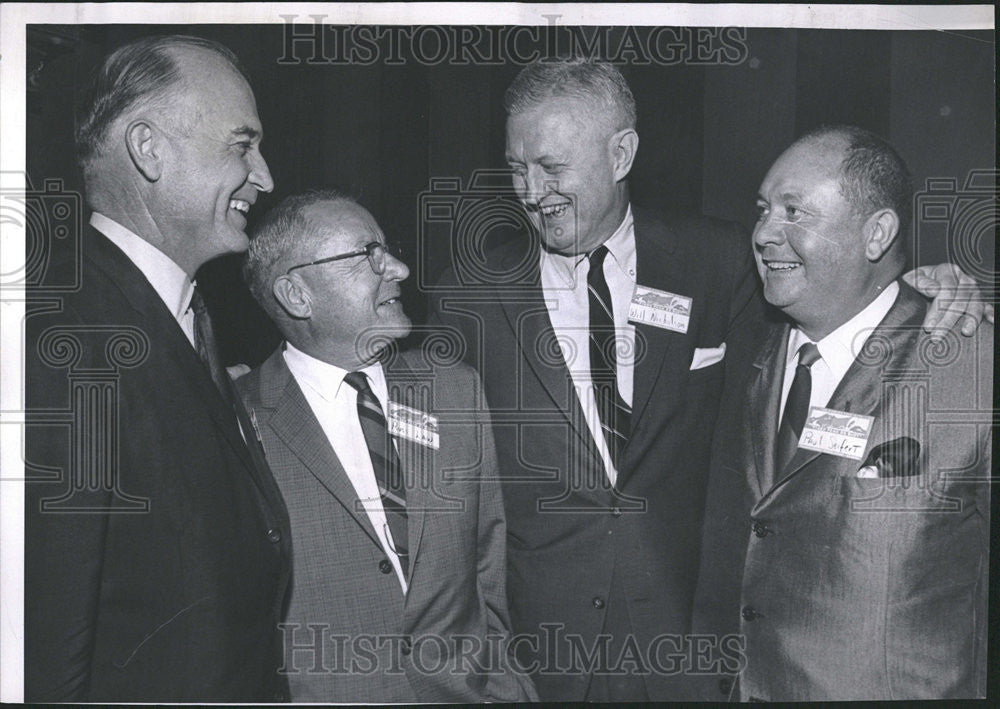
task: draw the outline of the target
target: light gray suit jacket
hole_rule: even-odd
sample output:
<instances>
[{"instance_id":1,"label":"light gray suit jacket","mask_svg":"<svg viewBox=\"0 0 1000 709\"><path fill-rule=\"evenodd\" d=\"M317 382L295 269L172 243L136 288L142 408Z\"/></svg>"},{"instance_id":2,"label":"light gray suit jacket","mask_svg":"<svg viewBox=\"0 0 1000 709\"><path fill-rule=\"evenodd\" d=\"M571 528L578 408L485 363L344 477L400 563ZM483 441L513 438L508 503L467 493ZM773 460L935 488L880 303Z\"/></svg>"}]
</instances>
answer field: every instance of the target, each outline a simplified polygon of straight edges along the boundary
<instances>
[{"instance_id":1,"label":"light gray suit jacket","mask_svg":"<svg viewBox=\"0 0 1000 709\"><path fill-rule=\"evenodd\" d=\"M985 323L972 339L951 333L943 345L934 345L921 330L927 302L902 282L899 297L838 386L826 408L875 417L864 455L880 444L905 436L919 442L920 454L906 477L875 479L856 477L861 461L800 449L784 470L775 470L778 411L789 326L776 327L757 358L749 390L742 442L713 469L719 483L710 488L699 595L703 621L694 623L697 630L722 635L738 633L745 643L742 657L726 664L739 672L739 695L744 699L815 701L985 697L993 342L993 328Z\"/></svg>"},{"instance_id":2,"label":"light gray suit jacket","mask_svg":"<svg viewBox=\"0 0 1000 709\"><path fill-rule=\"evenodd\" d=\"M404 596L354 488L286 364L280 347L263 365L237 381L238 388L253 419L289 511L294 566L284 625L285 661L293 701L348 702L438 702L523 701L537 698L529 680L508 667L509 622L505 586L506 531L492 436L478 378L464 365L437 366L418 351L395 355L385 365L390 400L438 416L440 445L437 451L403 438L395 438L406 480L410 558L408 593Z\"/></svg>"}]
</instances>

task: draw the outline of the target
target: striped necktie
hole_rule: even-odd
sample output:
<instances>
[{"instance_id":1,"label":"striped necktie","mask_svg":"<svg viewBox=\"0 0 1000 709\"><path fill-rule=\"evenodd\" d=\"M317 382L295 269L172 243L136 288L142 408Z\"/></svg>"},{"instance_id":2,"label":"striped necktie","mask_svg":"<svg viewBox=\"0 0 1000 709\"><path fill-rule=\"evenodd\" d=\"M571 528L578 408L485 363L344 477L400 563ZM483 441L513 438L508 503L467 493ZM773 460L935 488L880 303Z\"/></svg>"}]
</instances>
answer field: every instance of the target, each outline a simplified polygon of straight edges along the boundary
<instances>
[{"instance_id":1,"label":"striped necktie","mask_svg":"<svg viewBox=\"0 0 1000 709\"><path fill-rule=\"evenodd\" d=\"M617 471L620 464L620 454L627 441L630 430L631 409L621 398L617 385L617 346L611 296L604 276L603 264L609 250L603 244L589 255L588 287L589 301L589 335L590 367L600 421L611 458Z\"/></svg>"},{"instance_id":2,"label":"striped necktie","mask_svg":"<svg viewBox=\"0 0 1000 709\"><path fill-rule=\"evenodd\" d=\"M393 442L389 436L385 418L380 404L370 386L366 375L361 372L349 372L343 380L358 392L357 401L357 410L363 434L367 445L387 522L391 547L398 557L405 577L408 573L408 543L406 497L402 472Z\"/></svg>"}]
</instances>

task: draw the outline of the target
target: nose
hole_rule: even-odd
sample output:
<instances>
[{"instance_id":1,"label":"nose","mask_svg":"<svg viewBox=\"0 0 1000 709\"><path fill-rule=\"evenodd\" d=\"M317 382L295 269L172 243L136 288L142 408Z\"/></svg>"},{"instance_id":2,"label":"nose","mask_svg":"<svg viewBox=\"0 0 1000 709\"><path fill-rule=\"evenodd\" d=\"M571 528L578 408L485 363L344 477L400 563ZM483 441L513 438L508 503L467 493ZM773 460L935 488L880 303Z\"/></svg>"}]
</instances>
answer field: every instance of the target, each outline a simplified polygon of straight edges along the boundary
<instances>
[{"instance_id":1,"label":"nose","mask_svg":"<svg viewBox=\"0 0 1000 709\"><path fill-rule=\"evenodd\" d=\"M251 170L247 180L259 191L267 193L272 191L274 184L265 159L260 151L251 151Z\"/></svg>"},{"instance_id":2,"label":"nose","mask_svg":"<svg viewBox=\"0 0 1000 709\"><path fill-rule=\"evenodd\" d=\"M777 223L771 214L765 214L760 217L753 230L753 242L759 249L769 245L780 245L786 241L782 223Z\"/></svg>"},{"instance_id":3,"label":"nose","mask_svg":"<svg viewBox=\"0 0 1000 709\"><path fill-rule=\"evenodd\" d=\"M404 281L409 275L410 271L408 267L404 262L388 252L385 255L385 268L383 276L386 280L395 281Z\"/></svg>"},{"instance_id":4,"label":"nose","mask_svg":"<svg viewBox=\"0 0 1000 709\"><path fill-rule=\"evenodd\" d=\"M522 202L527 206L536 207L547 192L554 191L558 184L550 177L546 177L539 168L529 167L526 173L522 175L515 175L514 180L515 189Z\"/></svg>"}]
</instances>

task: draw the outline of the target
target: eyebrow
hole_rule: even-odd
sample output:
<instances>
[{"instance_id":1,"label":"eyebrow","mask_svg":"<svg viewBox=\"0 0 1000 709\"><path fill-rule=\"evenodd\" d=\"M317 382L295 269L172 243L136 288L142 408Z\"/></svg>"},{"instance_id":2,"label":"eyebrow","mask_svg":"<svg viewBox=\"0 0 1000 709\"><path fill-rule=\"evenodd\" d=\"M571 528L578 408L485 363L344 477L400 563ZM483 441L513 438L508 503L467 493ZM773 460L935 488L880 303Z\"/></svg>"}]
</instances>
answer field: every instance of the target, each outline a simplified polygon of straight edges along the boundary
<instances>
[{"instance_id":1,"label":"eyebrow","mask_svg":"<svg viewBox=\"0 0 1000 709\"><path fill-rule=\"evenodd\" d=\"M247 125L244 125L233 130L231 134L238 136L245 136L251 139L259 139L262 135L261 131Z\"/></svg>"}]
</instances>

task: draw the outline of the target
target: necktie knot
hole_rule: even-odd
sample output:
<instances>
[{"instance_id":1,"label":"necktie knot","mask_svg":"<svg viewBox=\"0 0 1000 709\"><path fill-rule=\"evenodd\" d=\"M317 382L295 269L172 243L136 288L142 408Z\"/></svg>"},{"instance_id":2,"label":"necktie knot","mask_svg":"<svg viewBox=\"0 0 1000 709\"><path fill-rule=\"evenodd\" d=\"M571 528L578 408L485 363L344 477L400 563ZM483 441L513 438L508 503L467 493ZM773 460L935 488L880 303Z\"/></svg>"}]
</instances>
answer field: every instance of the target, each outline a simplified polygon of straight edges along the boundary
<instances>
[{"instance_id":1,"label":"necktie knot","mask_svg":"<svg viewBox=\"0 0 1000 709\"><path fill-rule=\"evenodd\" d=\"M603 263L608 253L608 249L605 245L601 245L590 253L588 256L589 264L589 273L593 274L600 271L603 267Z\"/></svg>"},{"instance_id":2,"label":"necktie knot","mask_svg":"<svg viewBox=\"0 0 1000 709\"><path fill-rule=\"evenodd\" d=\"M355 371L346 374L343 381L360 393L371 393L371 389L367 377L363 372Z\"/></svg>"},{"instance_id":3,"label":"necktie knot","mask_svg":"<svg viewBox=\"0 0 1000 709\"><path fill-rule=\"evenodd\" d=\"M799 347L799 366L811 367L821 356L817 347L814 343L808 342Z\"/></svg>"}]
</instances>

